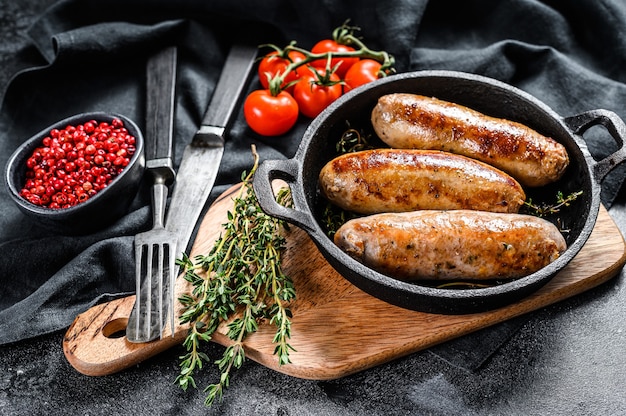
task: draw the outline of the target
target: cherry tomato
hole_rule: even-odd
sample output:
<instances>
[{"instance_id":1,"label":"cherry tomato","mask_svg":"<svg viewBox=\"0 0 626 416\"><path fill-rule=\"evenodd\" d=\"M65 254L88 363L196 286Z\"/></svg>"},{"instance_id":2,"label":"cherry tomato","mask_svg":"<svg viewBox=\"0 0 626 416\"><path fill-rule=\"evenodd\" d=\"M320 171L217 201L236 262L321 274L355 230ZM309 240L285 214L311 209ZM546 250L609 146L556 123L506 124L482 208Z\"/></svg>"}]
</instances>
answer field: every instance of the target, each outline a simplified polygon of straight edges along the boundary
<instances>
[{"instance_id":1,"label":"cherry tomato","mask_svg":"<svg viewBox=\"0 0 626 416\"><path fill-rule=\"evenodd\" d=\"M325 39L316 43L310 51L315 54L330 52L347 52L354 51L354 48L349 46L340 44L333 40L329 39ZM333 68L340 62L341 62L340 66L336 69L336 73L341 79L345 75L346 71L355 63L360 59L357 57L337 57L331 59L331 68ZM313 67L325 69L327 64L327 59L319 59L321 60L316 60L311 63Z\"/></svg>"},{"instance_id":2,"label":"cherry tomato","mask_svg":"<svg viewBox=\"0 0 626 416\"><path fill-rule=\"evenodd\" d=\"M266 89L254 91L248 95L244 103L244 116L249 127L258 134L265 136L277 136L285 133L293 127L297 120L299 112L297 103L293 97L285 91L281 91L278 95L274 96Z\"/></svg>"},{"instance_id":3,"label":"cherry tomato","mask_svg":"<svg viewBox=\"0 0 626 416\"><path fill-rule=\"evenodd\" d=\"M289 51L288 54L290 60L280 57L277 51L274 51L263 57L259 64L258 71L259 80L263 88L267 89L269 85L268 75L271 79L279 73L283 73L288 65L292 62L299 62L305 59L305 55L297 51ZM298 69L292 71L286 76L285 81L282 85L283 87L299 78ZM288 90L292 90L292 88L288 88Z\"/></svg>"},{"instance_id":4,"label":"cherry tomato","mask_svg":"<svg viewBox=\"0 0 626 416\"><path fill-rule=\"evenodd\" d=\"M351 66L346 73L344 80L345 83L344 88L345 92L378 79L378 73L382 65L377 61L370 59L362 59Z\"/></svg>"},{"instance_id":5,"label":"cherry tomato","mask_svg":"<svg viewBox=\"0 0 626 416\"><path fill-rule=\"evenodd\" d=\"M310 75L302 76L294 88L293 96L298 104L300 112L307 117L314 118L323 110L334 101L342 95L342 86L340 83L340 78L334 73L329 75L328 79L333 85L326 86L316 84L317 77L312 73ZM324 75L325 70L316 70Z\"/></svg>"}]
</instances>

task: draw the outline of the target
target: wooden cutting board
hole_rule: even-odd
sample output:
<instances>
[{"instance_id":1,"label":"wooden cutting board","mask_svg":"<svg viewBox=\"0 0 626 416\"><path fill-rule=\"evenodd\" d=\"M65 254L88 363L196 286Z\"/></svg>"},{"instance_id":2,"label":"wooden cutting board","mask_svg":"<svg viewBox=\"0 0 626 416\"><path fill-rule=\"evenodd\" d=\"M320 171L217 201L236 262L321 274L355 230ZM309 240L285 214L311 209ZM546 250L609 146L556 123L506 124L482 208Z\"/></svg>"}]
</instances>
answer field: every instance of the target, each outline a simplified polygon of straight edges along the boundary
<instances>
[{"instance_id":1,"label":"wooden cutting board","mask_svg":"<svg viewBox=\"0 0 626 416\"><path fill-rule=\"evenodd\" d=\"M288 234L288 244L284 259L284 270L294 281L298 298L292 304L293 314L291 344L297 351L291 353L291 364L279 366L273 352L273 326L262 325L257 333L249 337L245 343L247 357L277 371L300 378L322 380L340 378L415 352L549 305L595 287L617 275L626 261L626 245L620 230L602 206L596 225L587 243L571 263L536 293L516 303L491 311L467 315L441 315L411 311L385 303L363 292L341 277L324 259L306 233L296 227ZM187 327L175 326L173 338L168 327L164 339L136 345L127 341L124 335L128 317L134 304L134 295L93 307L77 317L66 333L63 342L64 353L70 364L81 373L93 376L107 375L123 370L181 343L185 339ZM223 194L211 207L201 223L190 257L208 253L220 232L228 211L233 207L232 198L239 188L235 186ZM223 326L212 339L219 344L229 345ZM190 288L184 279L178 278L176 288L177 293L188 293Z\"/></svg>"}]
</instances>

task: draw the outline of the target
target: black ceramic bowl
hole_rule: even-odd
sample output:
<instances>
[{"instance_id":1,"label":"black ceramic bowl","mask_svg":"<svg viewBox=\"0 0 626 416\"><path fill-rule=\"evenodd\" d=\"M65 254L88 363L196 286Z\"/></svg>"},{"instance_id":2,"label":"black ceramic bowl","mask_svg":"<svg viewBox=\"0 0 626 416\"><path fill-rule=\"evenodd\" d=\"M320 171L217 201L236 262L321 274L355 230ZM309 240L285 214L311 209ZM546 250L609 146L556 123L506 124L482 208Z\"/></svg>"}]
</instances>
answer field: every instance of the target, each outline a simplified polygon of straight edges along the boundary
<instances>
[{"instance_id":1,"label":"black ceramic bowl","mask_svg":"<svg viewBox=\"0 0 626 416\"><path fill-rule=\"evenodd\" d=\"M13 153L8 162L6 169L5 181L10 195L21 211L29 217L39 225L55 232L74 235L92 232L111 224L126 213L139 188L145 167L144 146L144 140L141 131L133 121L123 115L100 112L91 112L76 115L60 121L36 134L25 142ZM26 160L50 133L51 129L62 129L69 125L79 125L90 120L111 122L115 118L121 119L129 132L136 140L135 144L136 150L129 163L122 172L110 182L108 186L87 200L69 208L53 209L35 205L22 198L19 193L26 181Z\"/></svg>"},{"instance_id":2,"label":"black ceramic bowl","mask_svg":"<svg viewBox=\"0 0 626 416\"><path fill-rule=\"evenodd\" d=\"M567 118L561 117L538 99L510 85L488 78L471 74L447 71L422 71L391 76L353 90L332 104L310 124L293 159L285 160L269 160L262 163L255 174L254 188L261 207L269 214L293 223L306 231L329 262L339 273L362 290L389 303L409 309L435 313L471 313L496 308L518 300L539 289L570 262L586 242L596 222L600 203L600 183L609 171L626 158L623 140L626 135L626 126L616 114L605 110L595 110ZM318 176L322 167L336 155L335 145L346 128L346 120L353 127L373 133L370 120L371 112L380 96L396 92L406 92L430 96L464 105L489 115L520 122L558 141L566 147L570 157L570 166L561 180L549 186L526 192L536 202L553 202L558 190L566 195L583 190L583 195L559 215L561 229L570 229L565 235L568 248L556 261L526 277L484 288L460 289L443 289L417 282L403 282L375 271L360 263L339 249L326 234L320 218L326 202L318 191ZM592 125L603 125L621 148L615 153L600 161L595 161L587 150L582 134ZM286 208L276 203L270 185L275 178L288 182L294 199L294 209Z\"/></svg>"}]
</instances>

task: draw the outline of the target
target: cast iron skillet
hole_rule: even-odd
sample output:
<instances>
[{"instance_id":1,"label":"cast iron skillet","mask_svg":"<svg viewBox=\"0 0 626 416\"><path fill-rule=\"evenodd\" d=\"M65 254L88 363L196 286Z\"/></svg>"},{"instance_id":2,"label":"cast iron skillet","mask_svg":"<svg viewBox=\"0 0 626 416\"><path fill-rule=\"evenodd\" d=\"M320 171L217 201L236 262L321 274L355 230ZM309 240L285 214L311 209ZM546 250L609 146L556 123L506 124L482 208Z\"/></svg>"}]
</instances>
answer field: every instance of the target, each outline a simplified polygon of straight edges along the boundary
<instances>
[{"instance_id":1,"label":"cast iron skillet","mask_svg":"<svg viewBox=\"0 0 626 416\"><path fill-rule=\"evenodd\" d=\"M488 78L471 74L447 71L421 71L391 76L356 89L342 97L330 106L309 125L294 158L286 160L269 160L262 163L256 172L253 184L260 206L269 214L294 224L306 231L327 260L339 273L356 286L373 296L400 307L431 313L454 314L471 313L493 309L516 301L539 289L571 261L587 241L596 221L600 203L600 183L609 172L626 158L626 152L623 140L626 135L626 125L615 113L605 110L594 110L570 117L561 117L536 98L510 85ZM582 190L583 194L568 208L558 214L561 229L569 229L564 235L569 247L557 260L537 272L522 278L485 288L459 289L444 289L413 282L403 282L377 272L356 261L337 247L326 235L320 221L321 211L326 203L318 192L318 175L324 164L336 155L335 146L341 135L347 129L346 120L353 127L371 130L370 113L380 96L395 92L407 92L435 97L464 105L489 115L521 122L558 141L566 147L570 157L570 166L561 180L554 184L536 190L525 189L534 202L553 202L557 191L562 191L565 195ZM619 150L602 160L596 161L589 152L581 135L593 125L603 125L619 146ZM271 182L276 179L285 180L290 186L294 202L294 208L286 208L276 203L271 188Z\"/></svg>"}]
</instances>

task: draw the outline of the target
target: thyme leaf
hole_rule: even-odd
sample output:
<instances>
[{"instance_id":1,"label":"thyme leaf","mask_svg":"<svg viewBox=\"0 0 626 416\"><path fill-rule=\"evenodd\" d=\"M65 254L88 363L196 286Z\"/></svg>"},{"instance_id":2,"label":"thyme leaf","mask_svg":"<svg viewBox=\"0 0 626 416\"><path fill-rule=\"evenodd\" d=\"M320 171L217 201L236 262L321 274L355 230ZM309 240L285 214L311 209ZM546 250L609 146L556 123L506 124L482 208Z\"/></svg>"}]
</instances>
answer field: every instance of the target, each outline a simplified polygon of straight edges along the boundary
<instances>
[{"instance_id":1,"label":"thyme leaf","mask_svg":"<svg viewBox=\"0 0 626 416\"><path fill-rule=\"evenodd\" d=\"M180 359L180 372L175 381L184 390L190 387L197 388L194 376L210 359L201 349L202 344L210 341L214 333L223 323L227 324L227 336L234 342L226 348L221 358L214 362L221 373L219 380L203 389L206 394L205 405L210 406L217 400L222 401L224 391L229 385L231 372L241 367L245 361L244 341L247 336L257 331L260 322L268 322L277 328L273 340L276 345L275 351L280 365L290 363L289 352L295 350L289 343L291 332L291 312L288 304L296 298L295 288L290 277L284 274L281 263L286 240L282 231L286 225L283 221L266 214L261 210L252 187L252 180L258 164L258 155L253 145L254 164L251 171L242 173L243 186L235 198L233 211L229 211L223 232L208 253L196 256L193 260L185 256L178 262L185 270L183 277L193 288L191 293L180 296L179 300L184 307L179 322L189 324L190 328L183 345L187 351ZM277 195L277 202L286 206L292 205L289 189L281 189Z\"/></svg>"}]
</instances>

